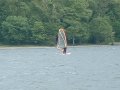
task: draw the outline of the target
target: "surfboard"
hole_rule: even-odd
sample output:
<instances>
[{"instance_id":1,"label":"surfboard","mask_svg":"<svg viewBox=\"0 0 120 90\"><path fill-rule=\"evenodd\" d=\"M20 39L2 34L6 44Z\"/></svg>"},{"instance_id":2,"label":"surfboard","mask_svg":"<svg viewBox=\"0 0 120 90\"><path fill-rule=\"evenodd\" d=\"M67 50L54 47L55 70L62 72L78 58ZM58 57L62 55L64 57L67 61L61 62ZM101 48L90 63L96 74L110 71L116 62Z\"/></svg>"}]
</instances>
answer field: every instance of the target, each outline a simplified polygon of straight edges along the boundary
<instances>
[{"instance_id":1,"label":"surfboard","mask_svg":"<svg viewBox=\"0 0 120 90\"><path fill-rule=\"evenodd\" d=\"M57 53L55 54L62 55L71 55L71 52L67 52L66 54L61 53Z\"/></svg>"}]
</instances>

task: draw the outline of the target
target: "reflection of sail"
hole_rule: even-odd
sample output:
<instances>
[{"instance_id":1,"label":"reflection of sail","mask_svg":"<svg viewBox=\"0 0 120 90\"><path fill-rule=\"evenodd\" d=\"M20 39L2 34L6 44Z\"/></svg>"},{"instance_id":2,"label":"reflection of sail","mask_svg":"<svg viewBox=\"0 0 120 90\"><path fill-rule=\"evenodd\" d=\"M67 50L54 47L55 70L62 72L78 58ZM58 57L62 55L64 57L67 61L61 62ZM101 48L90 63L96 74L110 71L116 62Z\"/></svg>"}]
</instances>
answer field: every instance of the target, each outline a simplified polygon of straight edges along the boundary
<instances>
[{"instance_id":1,"label":"reflection of sail","mask_svg":"<svg viewBox=\"0 0 120 90\"><path fill-rule=\"evenodd\" d=\"M57 48L60 49L67 47L67 44L66 37L65 33L63 29L60 29L58 33L58 37Z\"/></svg>"}]
</instances>

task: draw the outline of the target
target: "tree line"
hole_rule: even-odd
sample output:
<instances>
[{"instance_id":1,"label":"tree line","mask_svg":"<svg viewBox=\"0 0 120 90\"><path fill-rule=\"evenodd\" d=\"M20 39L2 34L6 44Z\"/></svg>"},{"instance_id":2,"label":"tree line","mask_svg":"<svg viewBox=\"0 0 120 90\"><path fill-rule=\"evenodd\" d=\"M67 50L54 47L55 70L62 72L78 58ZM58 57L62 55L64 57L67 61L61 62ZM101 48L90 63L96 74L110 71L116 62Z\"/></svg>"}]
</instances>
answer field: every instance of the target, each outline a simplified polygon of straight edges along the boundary
<instances>
[{"instance_id":1,"label":"tree line","mask_svg":"<svg viewBox=\"0 0 120 90\"><path fill-rule=\"evenodd\" d=\"M57 34L60 27L64 27L66 31L67 35L68 44L72 44L76 45L83 44L112 44L115 42L119 42L120 40L120 0L0 0L0 43L5 44L12 44L19 45L24 44L45 45L55 45L55 38Z\"/></svg>"}]
</instances>

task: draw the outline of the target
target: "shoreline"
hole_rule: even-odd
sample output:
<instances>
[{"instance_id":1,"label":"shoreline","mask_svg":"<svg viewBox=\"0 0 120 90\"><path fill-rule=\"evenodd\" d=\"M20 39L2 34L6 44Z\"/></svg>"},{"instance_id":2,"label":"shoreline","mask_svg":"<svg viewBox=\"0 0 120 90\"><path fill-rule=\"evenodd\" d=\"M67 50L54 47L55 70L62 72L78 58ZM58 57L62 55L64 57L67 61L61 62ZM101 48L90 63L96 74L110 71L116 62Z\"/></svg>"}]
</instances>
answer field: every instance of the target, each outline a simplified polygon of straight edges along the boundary
<instances>
[{"instance_id":1,"label":"shoreline","mask_svg":"<svg viewBox=\"0 0 120 90\"><path fill-rule=\"evenodd\" d=\"M0 49L13 49L18 48L16 49L21 48L56 48L56 46L46 46L32 45L0 45ZM76 46L69 45L68 48L72 48L75 47L73 48L82 47L104 47L108 46L106 47L111 46L120 46L120 45L97 45L91 44L93 45L74 45Z\"/></svg>"}]
</instances>

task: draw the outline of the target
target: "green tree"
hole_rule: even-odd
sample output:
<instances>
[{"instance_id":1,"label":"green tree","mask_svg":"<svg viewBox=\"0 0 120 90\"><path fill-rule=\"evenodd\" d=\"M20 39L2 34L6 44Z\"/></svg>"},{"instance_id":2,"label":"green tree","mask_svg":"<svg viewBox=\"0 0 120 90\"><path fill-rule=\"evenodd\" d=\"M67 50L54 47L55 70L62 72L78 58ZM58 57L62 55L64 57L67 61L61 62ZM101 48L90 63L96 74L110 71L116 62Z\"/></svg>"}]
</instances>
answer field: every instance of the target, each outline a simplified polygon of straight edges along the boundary
<instances>
[{"instance_id":1,"label":"green tree","mask_svg":"<svg viewBox=\"0 0 120 90\"><path fill-rule=\"evenodd\" d=\"M118 41L116 42L120 41L120 0L113 0L113 2L109 5L109 9L107 13L106 13L110 18L112 24L113 30L115 34L115 41Z\"/></svg>"},{"instance_id":2,"label":"green tree","mask_svg":"<svg viewBox=\"0 0 120 90\"><path fill-rule=\"evenodd\" d=\"M113 23L113 30L115 33L115 39L118 43L120 40L120 21L117 21Z\"/></svg>"},{"instance_id":3,"label":"green tree","mask_svg":"<svg viewBox=\"0 0 120 90\"><path fill-rule=\"evenodd\" d=\"M13 43L16 44L24 44L28 43L46 45L54 45L55 43L55 36L57 35L58 29L63 26L66 30L68 38L68 43L71 44L79 44L88 43L88 39L90 44L91 43L98 43L96 44L102 43L106 43L113 42L114 40L114 36L113 32L115 32L115 39L116 41L120 41L120 12L120 0L0 0L0 42L5 42L9 44Z\"/></svg>"},{"instance_id":4,"label":"green tree","mask_svg":"<svg viewBox=\"0 0 120 90\"><path fill-rule=\"evenodd\" d=\"M102 44L102 43L106 44L113 43L113 36L112 27L108 21L107 22L106 18L99 17L92 20L94 21L91 22L90 29L91 37L90 42L97 44Z\"/></svg>"},{"instance_id":5,"label":"green tree","mask_svg":"<svg viewBox=\"0 0 120 90\"><path fill-rule=\"evenodd\" d=\"M44 45L47 39L47 35L46 35L43 23L41 22L36 21L34 24L34 26L32 30L32 35L34 36L32 36L34 43Z\"/></svg>"},{"instance_id":6,"label":"green tree","mask_svg":"<svg viewBox=\"0 0 120 90\"><path fill-rule=\"evenodd\" d=\"M1 32L4 39L5 44L6 43L17 44L28 43L28 41L29 41L31 36L31 32L30 27L28 23L27 18L26 18L19 16L9 16L5 19L7 20L3 22L2 25L2 31Z\"/></svg>"}]
</instances>

